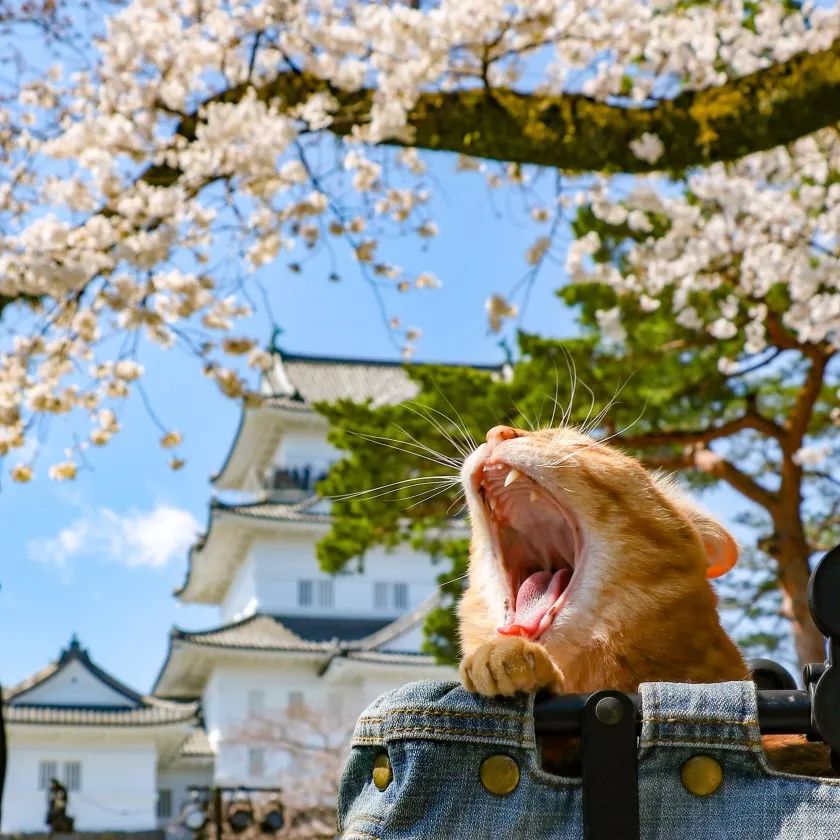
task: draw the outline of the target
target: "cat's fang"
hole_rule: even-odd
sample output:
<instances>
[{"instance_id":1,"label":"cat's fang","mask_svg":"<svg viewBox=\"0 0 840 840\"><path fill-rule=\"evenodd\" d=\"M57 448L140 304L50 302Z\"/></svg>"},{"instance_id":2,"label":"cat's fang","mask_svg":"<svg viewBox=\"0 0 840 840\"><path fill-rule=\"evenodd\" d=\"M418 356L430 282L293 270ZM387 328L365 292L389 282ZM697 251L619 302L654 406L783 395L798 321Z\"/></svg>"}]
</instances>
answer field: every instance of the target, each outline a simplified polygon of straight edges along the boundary
<instances>
[{"instance_id":1,"label":"cat's fang","mask_svg":"<svg viewBox=\"0 0 840 840\"><path fill-rule=\"evenodd\" d=\"M522 473L516 468L512 468L506 477L504 483L504 487L506 488L509 486L515 481L522 477Z\"/></svg>"}]
</instances>

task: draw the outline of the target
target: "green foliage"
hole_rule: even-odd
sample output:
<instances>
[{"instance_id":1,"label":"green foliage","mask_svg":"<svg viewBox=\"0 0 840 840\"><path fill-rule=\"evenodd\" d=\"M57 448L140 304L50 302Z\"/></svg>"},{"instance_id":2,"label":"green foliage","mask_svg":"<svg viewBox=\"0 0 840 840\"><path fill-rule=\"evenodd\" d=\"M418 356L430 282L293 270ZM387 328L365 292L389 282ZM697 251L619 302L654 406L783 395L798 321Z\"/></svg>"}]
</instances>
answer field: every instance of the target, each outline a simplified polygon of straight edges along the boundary
<instances>
[{"instance_id":1,"label":"green foliage","mask_svg":"<svg viewBox=\"0 0 840 840\"><path fill-rule=\"evenodd\" d=\"M440 366L407 366L407 371L418 387L416 400L399 405L376 407L345 402L318 407L331 420L330 441L345 453L318 490L334 498L332 531L318 545L318 556L325 571L338 572L375 545L392 547L405 542L432 553L442 564L443 604L428 617L426 648L447 662L457 658L456 621L452 609L463 586L467 557L465 534L453 520L461 505L456 479L461 461L494 424L532 428L563 423L581 426L597 437L606 437L642 456L646 464L680 470L693 488L704 489L719 481L715 474L697 471L686 447L705 444L701 433L751 413L783 427L799 394L809 363L797 352L772 347L757 358L748 353L743 322L732 339L720 340L678 324L672 316L672 289L662 291L656 307L597 283L565 285L557 294L578 315L579 335L563 340L520 334L517 357L512 369L492 371ZM778 575L764 554L752 555L725 596L726 610L739 610L748 622L742 641L750 652L765 651L784 635L778 612ZM782 466L782 453L777 441L753 429L743 429L714 442L717 449L759 488L776 489ZM840 480L805 470L803 494L813 502L804 522L815 547L824 539L840 537ZM584 207L572 224L577 237L596 230L602 245L593 258L622 270L628 241L641 235L624 225L608 225ZM837 374L828 375L809 426L809 442L825 440L832 434ZM716 318L726 289L692 291L691 303L706 324ZM627 338L618 345L600 336L599 312L619 307ZM764 300L770 314L781 318L789 300L784 288L772 288ZM765 515L752 523L759 544L765 544L773 529ZM722 373L719 364L721 357L740 361L743 373ZM664 233L668 220L651 216L652 237Z\"/></svg>"}]
</instances>

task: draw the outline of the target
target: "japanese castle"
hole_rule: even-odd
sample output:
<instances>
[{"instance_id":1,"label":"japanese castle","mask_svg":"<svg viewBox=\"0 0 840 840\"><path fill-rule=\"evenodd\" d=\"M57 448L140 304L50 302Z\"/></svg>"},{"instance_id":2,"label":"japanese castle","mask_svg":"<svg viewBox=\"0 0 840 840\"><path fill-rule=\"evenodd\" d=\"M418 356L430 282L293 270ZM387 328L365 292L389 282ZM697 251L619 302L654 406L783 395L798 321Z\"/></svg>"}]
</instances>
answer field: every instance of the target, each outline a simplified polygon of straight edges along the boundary
<instances>
[{"instance_id":1,"label":"japanese castle","mask_svg":"<svg viewBox=\"0 0 840 840\"><path fill-rule=\"evenodd\" d=\"M401 364L277 354L275 368L263 379L260 405L244 409L233 444L213 483L218 496L211 501L206 531L188 553L186 577L175 595L182 603L218 606L218 625L196 632L171 628L167 655L149 695L142 695L101 670L76 640L49 666L5 693L9 759L1 832L43 832L47 788L52 777L65 783L77 831L118 830L138 831L165 826L178 818L193 786L210 785L277 786L291 760L275 725L318 715L332 727L346 731L364 706L381 692L413 680L455 678L455 671L421 652L423 621L436 602L438 569L429 558L404 547L391 551L373 550L365 556L362 571L330 576L319 570L314 546L330 527L329 505L316 495L313 487L340 453L326 441L327 421L312 405L346 398L381 405L410 399L418 391Z\"/></svg>"}]
</instances>

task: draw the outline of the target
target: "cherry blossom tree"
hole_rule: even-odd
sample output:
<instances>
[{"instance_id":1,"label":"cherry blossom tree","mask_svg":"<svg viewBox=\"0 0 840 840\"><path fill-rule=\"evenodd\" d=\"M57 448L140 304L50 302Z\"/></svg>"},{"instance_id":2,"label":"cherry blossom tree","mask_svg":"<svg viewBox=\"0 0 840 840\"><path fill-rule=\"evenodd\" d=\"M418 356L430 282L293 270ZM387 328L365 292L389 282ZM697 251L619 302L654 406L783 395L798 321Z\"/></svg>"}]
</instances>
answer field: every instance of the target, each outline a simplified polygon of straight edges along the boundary
<instances>
[{"instance_id":1,"label":"cherry blossom tree","mask_svg":"<svg viewBox=\"0 0 840 840\"><path fill-rule=\"evenodd\" d=\"M316 706L305 706L299 709L271 709L259 714L250 715L232 734L230 743L248 747L256 746L264 752L266 766L263 787L276 787L277 792L252 793L249 799L256 815L255 824L250 831L252 837L266 836L259 830L260 814L278 802L282 807L286 824L278 836L295 840L325 840L336 835L336 811L341 773L350 750L350 743L357 711L331 713Z\"/></svg>"}]
</instances>

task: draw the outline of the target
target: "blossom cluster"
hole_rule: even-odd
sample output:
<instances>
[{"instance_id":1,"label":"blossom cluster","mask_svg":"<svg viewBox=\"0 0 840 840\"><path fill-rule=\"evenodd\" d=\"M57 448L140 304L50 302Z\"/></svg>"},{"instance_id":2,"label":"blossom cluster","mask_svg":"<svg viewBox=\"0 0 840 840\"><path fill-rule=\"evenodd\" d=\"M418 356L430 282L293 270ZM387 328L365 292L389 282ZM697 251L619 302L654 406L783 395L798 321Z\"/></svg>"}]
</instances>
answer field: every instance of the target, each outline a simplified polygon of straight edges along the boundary
<instances>
[{"instance_id":1,"label":"blossom cluster","mask_svg":"<svg viewBox=\"0 0 840 840\"><path fill-rule=\"evenodd\" d=\"M840 350L840 133L830 127L785 147L751 155L732 165L716 164L689 177L686 192L668 197L655 185L640 179L627 197L611 194L607 184L601 184L576 201L587 200L596 218L634 234L632 244L619 262L591 260L602 244L595 230L576 240L568 250L566 267L573 282L600 282L637 301L642 310L653 311L667 298L675 321L687 330L705 333L722 342L741 335L740 358L721 357L718 365L725 375L737 372L743 361L776 345L779 336L768 336L768 327L776 322L792 346L825 344ZM601 326L609 338L622 343L626 329L618 308L600 313ZM668 220L663 234L651 234L655 218Z\"/></svg>"}]
</instances>

